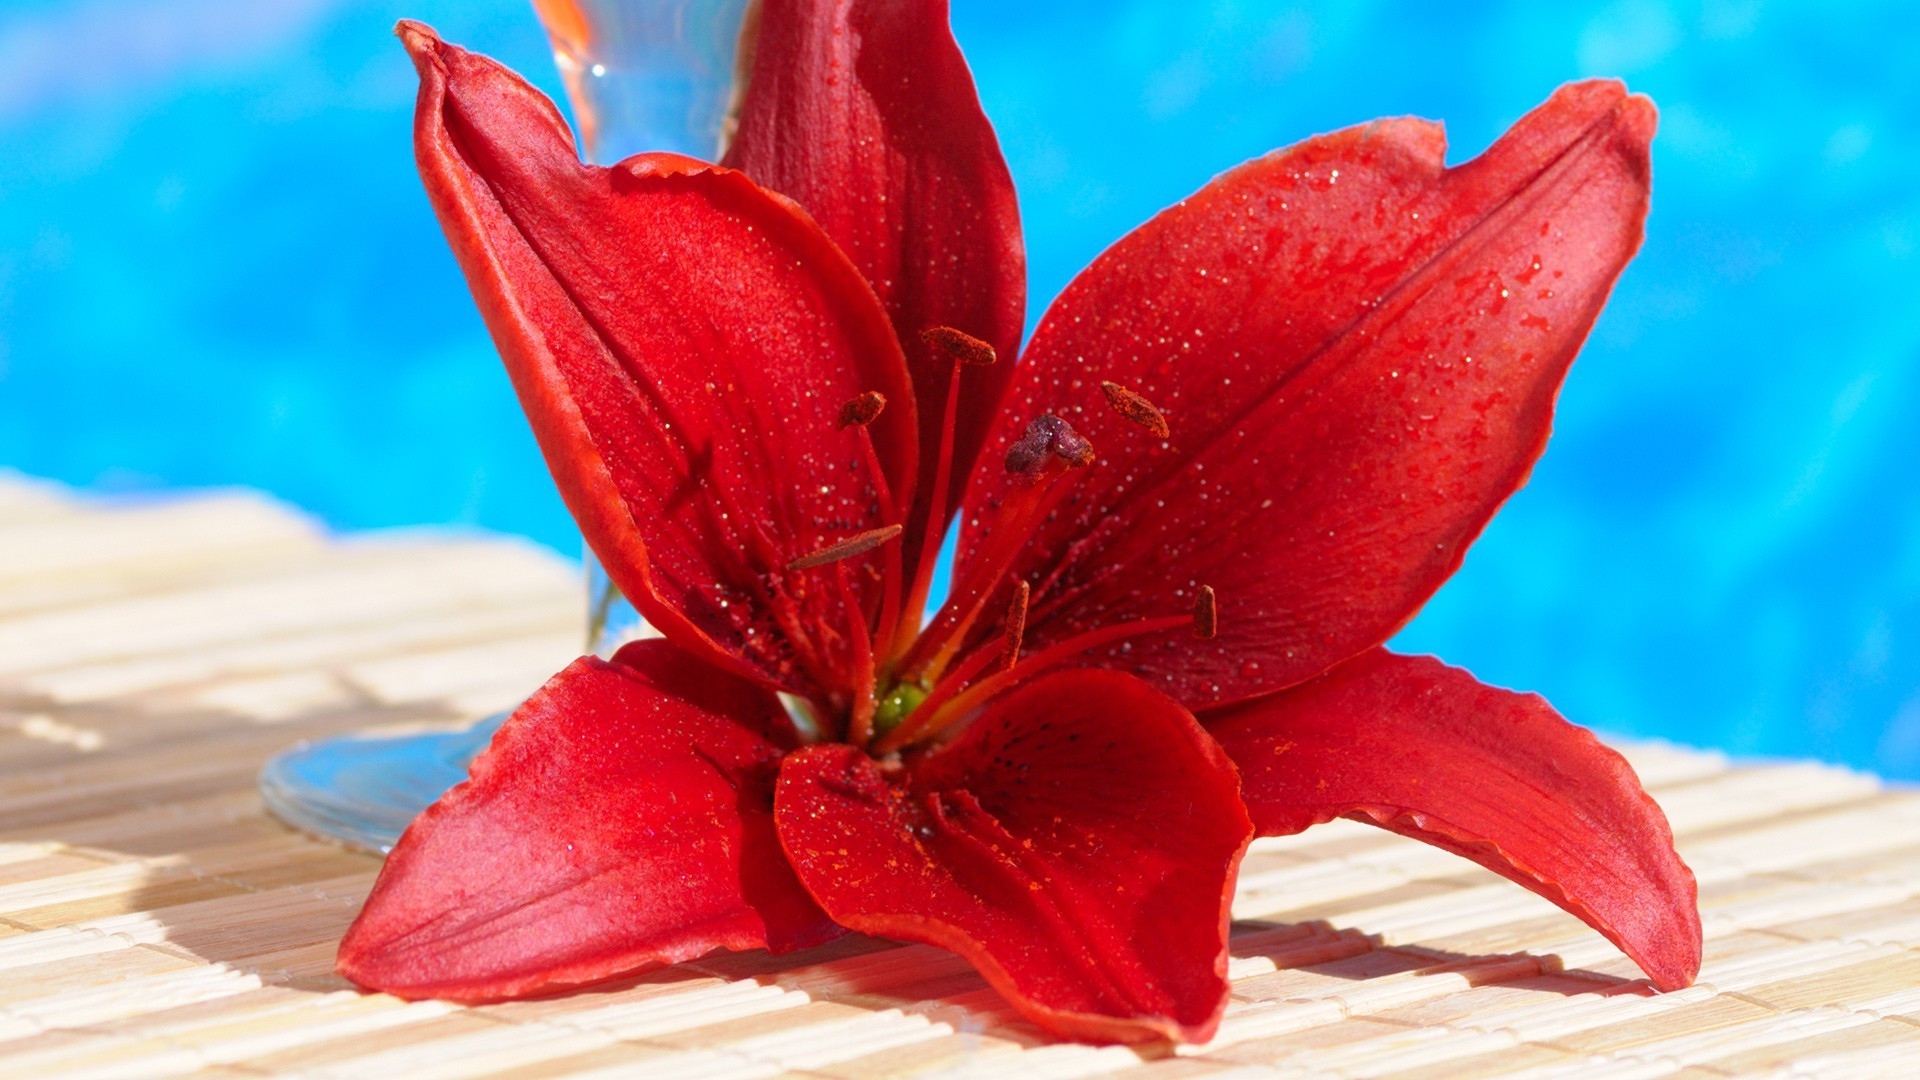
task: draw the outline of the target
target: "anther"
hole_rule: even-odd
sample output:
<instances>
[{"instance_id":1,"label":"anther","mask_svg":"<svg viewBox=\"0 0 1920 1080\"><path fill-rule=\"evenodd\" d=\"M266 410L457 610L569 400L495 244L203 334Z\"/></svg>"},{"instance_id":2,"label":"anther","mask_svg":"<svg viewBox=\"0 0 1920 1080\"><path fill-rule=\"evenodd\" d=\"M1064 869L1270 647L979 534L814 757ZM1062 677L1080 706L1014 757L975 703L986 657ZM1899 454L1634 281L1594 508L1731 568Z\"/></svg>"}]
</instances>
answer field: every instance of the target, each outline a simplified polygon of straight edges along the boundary
<instances>
[{"instance_id":1,"label":"anther","mask_svg":"<svg viewBox=\"0 0 1920 1080\"><path fill-rule=\"evenodd\" d=\"M996 350L987 342L950 327L936 326L923 331L920 336L925 343L940 349L962 364L973 366L983 366L993 364L997 357Z\"/></svg>"},{"instance_id":2,"label":"anther","mask_svg":"<svg viewBox=\"0 0 1920 1080\"><path fill-rule=\"evenodd\" d=\"M860 533L789 562L786 568L790 570L802 570L830 564L848 558L862 554L898 537L903 531L903 525L895 524Z\"/></svg>"},{"instance_id":3,"label":"anther","mask_svg":"<svg viewBox=\"0 0 1920 1080\"><path fill-rule=\"evenodd\" d=\"M840 429L857 426L863 427L871 423L883 410L887 402L885 396L877 391L869 391L851 399L842 406L839 414L838 425Z\"/></svg>"},{"instance_id":4,"label":"anther","mask_svg":"<svg viewBox=\"0 0 1920 1080\"><path fill-rule=\"evenodd\" d=\"M1218 627L1215 591L1209 586L1201 586L1195 600L1193 607L1193 635L1198 640L1211 640L1217 636Z\"/></svg>"},{"instance_id":5,"label":"anther","mask_svg":"<svg viewBox=\"0 0 1920 1080\"><path fill-rule=\"evenodd\" d=\"M1110 406L1123 418L1146 430L1156 438L1165 439L1170 436L1170 428L1163 414L1143 396L1113 381L1103 381L1100 386Z\"/></svg>"},{"instance_id":6,"label":"anther","mask_svg":"<svg viewBox=\"0 0 1920 1080\"><path fill-rule=\"evenodd\" d=\"M1092 444L1078 433L1065 421L1053 414L1043 414L1029 425L1025 433L1008 451L1005 460L1006 470L1036 480L1057 461L1069 468L1082 467L1094 462L1096 454Z\"/></svg>"},{"instance_id":7,"label":"anther","mask_svg":"<svg viewBox=\"0 0 1920 1080\"><path fill-rule=\"evenodd\" d=\"M998 666L1003 670L1012 667L1018 658L1022 644L1030 594L1030 586L1025 580L1015 582L1014 592L1010 600L1004 623L1003 639L1004 643Z\"/></svg>"}]
</instances>

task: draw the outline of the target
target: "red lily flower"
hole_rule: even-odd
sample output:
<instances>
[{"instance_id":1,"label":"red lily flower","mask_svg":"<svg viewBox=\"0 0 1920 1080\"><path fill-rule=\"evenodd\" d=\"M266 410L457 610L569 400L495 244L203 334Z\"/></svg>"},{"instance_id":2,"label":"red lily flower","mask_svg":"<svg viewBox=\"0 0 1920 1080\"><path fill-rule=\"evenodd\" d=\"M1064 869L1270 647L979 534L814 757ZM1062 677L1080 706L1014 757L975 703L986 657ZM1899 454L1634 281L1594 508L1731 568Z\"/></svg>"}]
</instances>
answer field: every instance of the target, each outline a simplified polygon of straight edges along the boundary
<instances>
[{"instance_id":1,"label":"red lily flower","mask_svg":"<svg viewBox=\"0 0 1920 1080\"><path fill-rule=\"evenodd\" d=\"M471 774L407 830L339 951L343 974L406 997L498 998L575 985L721 948L799 949L850 928L954 949L1034 1021L1061 1035L1098 1040L1207 1039L1224 1009L1228 902L1248 838L1353 816L1455 851L1540 893L1608 935L1664 989L1689 984L1700 962L1695 886L1658 811L1623 760L1535 698L1483 686L1461 671L1378 647L1433 593L1542 450L1559 381L1642 234L1653 108L1605 81L1564 87L1473 163L1447 170L1438 126L1392 119L1314 139L1228 172L1101 255L1054 303L1017 366L1024 270L1012 184L946 23L945 0L767 0L738 136L724 168L660 153L586 167L554 106L507 70L407 23L399 30L422 75L416 135L420 171L568 504L614 580L664 637L570 665L516 711ZM956 512L964 526L951 597L922 628L932 557Z\"/></svg>"}]
</instances>

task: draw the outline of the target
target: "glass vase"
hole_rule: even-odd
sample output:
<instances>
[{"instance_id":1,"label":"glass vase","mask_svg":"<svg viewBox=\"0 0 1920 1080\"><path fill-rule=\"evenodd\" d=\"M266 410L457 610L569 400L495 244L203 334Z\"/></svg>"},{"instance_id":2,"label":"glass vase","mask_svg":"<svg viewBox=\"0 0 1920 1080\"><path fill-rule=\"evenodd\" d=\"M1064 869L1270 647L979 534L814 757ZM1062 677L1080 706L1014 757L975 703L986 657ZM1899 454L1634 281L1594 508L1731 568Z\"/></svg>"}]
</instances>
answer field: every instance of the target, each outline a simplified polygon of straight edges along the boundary
<instances>
[{"instance_id":1,"label":"glass vase","mask_svg":"<svg viewBox=\"0 0 1920 1080\"><path fill-rule=\"evenodd\" d=\"M605 164L642 150L665 150L711 160L720 156L730 131L736 64L757 0L532 0L548 34L572 110L584 158ZM267 809L292 826L357 848L387 852L414 817L453 785L465 780L471 760L486 746L506 715L502 712L456 730L384 736L376 732L297 744L266 763L258 785ZM616 589L591 551L586 551L587 650L605 655L648 631L639 614Z\"/></svg>"}]
</instances>

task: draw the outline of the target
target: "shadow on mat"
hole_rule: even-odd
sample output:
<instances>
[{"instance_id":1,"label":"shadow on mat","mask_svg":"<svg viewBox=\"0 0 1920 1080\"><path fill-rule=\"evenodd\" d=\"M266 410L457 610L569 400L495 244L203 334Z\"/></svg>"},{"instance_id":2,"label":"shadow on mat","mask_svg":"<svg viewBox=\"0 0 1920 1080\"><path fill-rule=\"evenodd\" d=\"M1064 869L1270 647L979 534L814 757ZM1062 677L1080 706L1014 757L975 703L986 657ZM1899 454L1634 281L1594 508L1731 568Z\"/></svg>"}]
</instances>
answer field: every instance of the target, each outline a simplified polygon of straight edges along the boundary
<instances>
[{"instance_id":1,"label":"shadow on mat","mask_svg":"<svg viewBox=\"0 0 1920 1080\"><path fill-rule=\"evenodd\" d=\"M349 989L332 971L333 952L378 871L378 858L296 834L263 812L253 778L266 757L296 741L389 725L457 720L445 708L384 706L370 701L270 724L209 710L141 711L109 702L64 708L51 702L4 700L0 710L45 716L61 730L95 734L93 749L53 744L29 752L31 781L45 797L16 802L0 840L58 842L82 857L146 865L150 878L114 898L104 898L69 925L107 927L113 916L139 911L159 925L154 946L255 975L266 984L313 991ZM1020 1017L964 960L942 950L851 935L817 948L776 957L760 951L722 954L538 1000L484 1006L483 1010L507 1022L554 1012L560 1001L568 1013L694 991L700 983L751 981L764 987L873 1012L892 1010L948 1025L960 1036L1032 1046L1056 1042ZM1340 1008L1345 987L1373 980L1410 980L1445 974L1551 995L1645 993L1645 982L1563 971L1557 956L1472 956L1413 946L1388 946L1363 933L1322 922L1285 923L1246 921L1233 924L1229 948L1237 973L1234 1011ZM1169 1046L1134 1047L1143 1061L1165 1057Z\"/></svg>"}]
</instances>

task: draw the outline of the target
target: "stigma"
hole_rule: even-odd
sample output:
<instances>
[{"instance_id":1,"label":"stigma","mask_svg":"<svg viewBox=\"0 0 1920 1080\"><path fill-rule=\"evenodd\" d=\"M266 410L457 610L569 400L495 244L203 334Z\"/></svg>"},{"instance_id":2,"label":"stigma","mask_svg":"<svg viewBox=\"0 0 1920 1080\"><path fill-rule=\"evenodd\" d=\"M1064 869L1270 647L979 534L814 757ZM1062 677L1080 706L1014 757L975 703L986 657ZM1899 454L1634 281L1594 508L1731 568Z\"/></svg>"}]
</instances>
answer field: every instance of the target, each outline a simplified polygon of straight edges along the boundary
<instances>
[{"instance_id":1,"label":"stigma","mask_svg":"<svg viewBox=\"0 0 1920 1080\"><path fill-rule=\"evenodd\" d=\"M1033 480L1039 479L1049 470L1055 468L1082 468L1092 463L1096 456L1093 445L1058 416L1048 412L1032 421L1023 436L1012 445L1005 458L1006 471Z\"/></svg>"}]
</instances>

